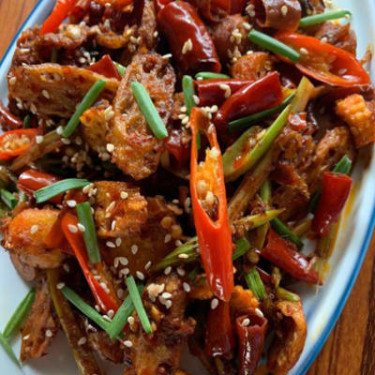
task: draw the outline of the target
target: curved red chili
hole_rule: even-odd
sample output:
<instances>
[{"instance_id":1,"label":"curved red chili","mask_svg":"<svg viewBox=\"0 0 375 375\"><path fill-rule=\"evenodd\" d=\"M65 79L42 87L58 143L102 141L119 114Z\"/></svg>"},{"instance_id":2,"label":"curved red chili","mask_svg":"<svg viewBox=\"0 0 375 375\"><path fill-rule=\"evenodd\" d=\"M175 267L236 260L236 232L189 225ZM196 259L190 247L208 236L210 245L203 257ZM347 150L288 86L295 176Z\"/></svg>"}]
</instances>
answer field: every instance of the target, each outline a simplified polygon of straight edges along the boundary
<instances>
[{"instance_id":1,"label":"curved red chili","mask_svg":"<svg viewBox=\"0 0 375 375\"><path fill-rule=\"evenodd\" d=\"M7 129L2 129L5 130L11 130L18 129L23 127L23 121L22 121L11 113L8 109L4 107L2 103L0 101L0 118L4 120L7 125Z\"/></svg>"},{"instance_id":2,"label":"curved red chili","mask_svg":"<svg viewBox=\"0 0 375 375\"><path fill-rule=\"evenodd\" d=\"M344 50L327 43L323 43L320 39L292 32L279 32L273 37L293 48L300 53L300 60L296 63L296 67L304 74L322 82L326 83L330 85L346 87L350 86L363 85L370 83L370 78L368 74L356 58L355 56ZM278 56L284 61L291 63L286 57Z\"/></svg>"},{"instance_id":3,"label":"curved red chili","mask_svg":"<svg viewBox=\"0 0 375 375\"><path fill-rule=\"evenodd\" d=\"M181 133L178 129L174 129L170 131L169 130L169 134L164 143L166 150L171 154L172 154L177 161L180 168L190 159L190 154L189 145L182 142Z\"/></svg>"},{"instance_id":4,"label":"curved red chili","mask_svg":"<svg viewBox=\"0 0 375 375\"><path fill-rule=\"evenodd\" d=\"M303 255L297 252L293 244L279 236L271 227L268 232L266 241L267 241L266 245L261 252L261 256L290 275L297 280L315 284L319 282L319 278L317 273L313 268L311 262Z\"/></svg>"},{"instance_id":5,"label":"curved red chili","mask_svg":"<svg viewBox=\"0 0 375 375\"><path fill-rule=\"evenodd\" d=\"M220 108L216 115L214 122L221 129L226 129L229 122L233 120L253 114L270 108L280 104L283 100L282 88L280 82L278 72L274 72L242 88L228 98Z\"/></svg>"},{"instance_id":6,"label":"curved red chili","mask_svg":"<svg viewBox=\"0 0 375 375\"><path fill-rule=\"evenodd\" d=\"M159 13L157 19L160 29L167 39L174 57L183 71L204 71L221 72L221 65L213 42L206 26L200 18L195 8L189 3L182 1L168 3Z\"/></svg>"},{"instance_id":7,"label":"curved red chili","mask_svg":"<svg viewBox=\"0 0 375 375\"><path fill-rule=\"evenodd\" d=\"M334 223L338 218L349 196L352 183L352 179L348 176L344 174L331 172L325 172L323 176L322 191L318 206L315 212L312 227L314 231L320 238L327 234L332 223Z\"/></svg>"},{"instance_id":8,"label":"curved red chili","mask_svg":"<svg viewBox=\"0 0 375 375\"><path fill-rule=\"evenodd\" d=\"M238 317L236 320L236 331L238 339L239 361L239 375L250 375L254 374L262 354L267 327L267 319L254 314L249 314L247 315Z\"/></svg>"},{"instance_id":9,"label":"curved red chili","mask_svg":"<svg viewBox=\"0 0 375 375\"><path fill-rule=\"evenodd\" d=\"M218 305L215 309L211 309L208 315L206 328L205 347L205 352L207 356L212 357L220 355L229 358L231 357L234 349L234 334L230 314L230 303L228 302L219 301Z\"/></svg>"},{"instance_id":10,"label":"curved red chili","mask_svg":"<svg viewBox=\"0 0 375 375\"><path fill-rule=\"evenodd\" d=\"M222 159L220 152L220 147L217 140L215 128L210 121L204 112L196 107L193 107L191 114L192 145L190 170L191 170L190 186L195 226L198 238L201 258L207 277L208 282L213 293L219 298L226 301L230 299L234 285L233 266L232 256L233 250L231 231L228 216L226 195ZM198 164L198 154L197 137L200 131L204 132L207 137L211 147L206 154L206 162ZM210 195L210 201L213 202L217 201L214 217L211 217L201 203L208 201L208 195ZM207 190L203 192L205 186L207 186Z\"/></svg>"},{"instance_id":11,"label":"curved red chili","mask_svg":"<svg viewBox=\"0 0 375 375\"><path fill-rule=\"evenodd\" d=\"M221 105L228 98L233 94L243 87L253 83L253 80L233 79L210 79L206 80L196 80L194 84L199 98L199 106L206 106Z\"/></svg>"}]
</instances>

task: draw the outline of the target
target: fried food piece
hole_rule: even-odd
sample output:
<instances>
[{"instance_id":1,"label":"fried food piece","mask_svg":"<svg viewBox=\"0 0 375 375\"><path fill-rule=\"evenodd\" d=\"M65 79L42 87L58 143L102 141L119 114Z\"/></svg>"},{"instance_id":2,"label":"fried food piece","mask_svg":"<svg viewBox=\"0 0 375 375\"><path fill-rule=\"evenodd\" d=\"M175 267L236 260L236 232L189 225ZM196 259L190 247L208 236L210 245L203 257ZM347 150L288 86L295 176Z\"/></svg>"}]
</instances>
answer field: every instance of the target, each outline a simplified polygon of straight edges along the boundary
<instances>
[{"instance_id":1,"label":"fried food piece","mask_svg":"<svg viewBox=\"0 0 375 375\"><path fill-rule=\"evenodd\" d=\"M22 330L22 342L20 358L21 362L31 359L39 358L46 354L46 351L57 333L59 326L57 319L54 313L53 303L45 280L43 280L41 284L38 285L35 298L31 312L27 319L23 329Z\"/></svg>"},{"instance_id":2,"label":"fried food piece","mask_svg":"<svg viewBox=\"0 0 375 375\"><path fill-rule=\"evenodd\" d=\"M164 123L167 124L172 110L175 79L173 69L167 60L155 53L136 56L131 64L127 67L126 74L121 83L114 101L115 118L111 122L108 141L115 146L112 155L112 161L125 173L137 180L145 178L155 172L158 166L164 143L156 138L149 127L132 93L131 82L137 81L144 85L150 96Z\"/></svg>"},{"instance_id":3,"label":"fried food piece","mask_svg":"<svg viewBox=\"0 0 375 375\"><path fill-rule=\"evenodd\" d=\"M265 76L269 72L273 69L274 58L267 53L263 52L254 52L254 53L240 57L231 67L231 74L233 78L253 80L257 80Z\"/></svg>"},{"instance_id":4,"label":"fried food piece","mask_svg":"<svg viewBox=\"0 0 375 375\"><path fill-rule=\"evenodd\" d=\"M354 138L356 147L359 148L363 147L375 141L375 114L371 111L362 95L357 94L353 94L341 100L337 101L335 110L338 115L347 123Z\"/></svg>"},{"instance_id":5,"label":"fried food piece","mask_svg":"<svg viewBox=\"0 0 375 375\"><path fill-rule=\"evenodd\" d=\"M281 314L281 319L277 328L275 338L269 349L267 367L275 375L287 374L290 369L296 364L303 350L307 333L307 328L306 321L301 302L280 301L276 304L279 314Z\"/></svg>"},{"instance_id":6,"label":"fried food piece","mask_svg":"<svg viewBox=\"0 0 375 375\"><path fill-rule=\"evenodd\" d=\"M11 79L14 84L9 84L9 98L16 101L25 109L30 109L31 112L41 117L48 118L52 116L58 116L64 118L70 118L75 111L76 107L96 81L100 79L106 81L106 86L100 97L112 100L118 88L118 80L114 79L109 79L103 76L85 69L72 66L63 66L50 63L37 65L16 67L8 74L8 83Z\"/></svg>"},{"instance_id":7,"label":"fried food piece","mask_svg":"<svg viewBox=\"0 0 375 375\"><path fill-rule=\"evenodd\" d=\"M245 289L241 286L235 286L231 297L230 304L231 310L234 315L237 315L246 313L249 311L254 311L259 305L257 298L255 298L251 290Z\"/></svg>"},{"instance_id":8,"label":"fried food piece","mask_svg":"<svg viewBox=\"0 0 375 375\"><path fill-rule=\"evenodd\" d=\"M98 229L98 235L102 237L126 237L140 233L142 225L146 223L148 216L146 199L140 195L139 188L132 187L130 184L120 182L102 181L94 183L94 187L97 191L95 195L95 219Z\"/></svg>"},{"instance_id":9,"label":"fried food piece","mask_svg":"<svg viewBox=\"0 0 375 375\"><path fill-rule=\"evenodd\" d=\"M25 209L18 214L7 226L1 228L4 236L3 245L5 248L19 256L20 261L26 265L31 267L35 267L44 269L49 268L55 268L59 266L63 259L63 255L60 249L49 250L44 243L45 238L50 232L54 224L58 217L59 211L51 209Z\"/></svg>"}]
</instances>

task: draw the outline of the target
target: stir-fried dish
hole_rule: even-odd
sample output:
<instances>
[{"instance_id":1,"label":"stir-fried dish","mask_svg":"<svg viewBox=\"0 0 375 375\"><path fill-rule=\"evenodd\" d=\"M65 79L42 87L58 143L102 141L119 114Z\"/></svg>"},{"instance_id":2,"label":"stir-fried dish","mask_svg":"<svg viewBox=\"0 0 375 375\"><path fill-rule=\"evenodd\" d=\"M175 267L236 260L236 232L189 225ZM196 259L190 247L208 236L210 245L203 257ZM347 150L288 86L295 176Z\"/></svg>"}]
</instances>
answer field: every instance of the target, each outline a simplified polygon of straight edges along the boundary
<instances>
[{"instance_id":1,"label":"stir-fried dish","mask_svg":"<svg viewBox=\"0 0 375 375\"><path fill-rule=\"evenodd\" d=\"M209 373L218 375L266 373L285 374L295 365L303 351L307 330L302 301L295 288L297 282L321 286L325 281L341 215L354 185L350 173L358 153L369 156L375 137L375 92L364 66L371 59L368 52L361 61L356 58L356 37L350 26L350 11L326 8L321 0L155 0L59 0L44 24L27 29L20 35L7 78L9 105L0 105L0 122L3 132L0 138L1 221L2 242L19 274L33 286L0 335L0 342L14 361L19 362L10 345L12 337L21 329L22 339L20 362L27 362L45 355L59 330L64 331L81 374L104 374L99 357L123 366L123 375L149 375L186 374L179 361L185 348L200 359ZM315 246L303 246L308 239Z\"/></svg>"}]
</instances>

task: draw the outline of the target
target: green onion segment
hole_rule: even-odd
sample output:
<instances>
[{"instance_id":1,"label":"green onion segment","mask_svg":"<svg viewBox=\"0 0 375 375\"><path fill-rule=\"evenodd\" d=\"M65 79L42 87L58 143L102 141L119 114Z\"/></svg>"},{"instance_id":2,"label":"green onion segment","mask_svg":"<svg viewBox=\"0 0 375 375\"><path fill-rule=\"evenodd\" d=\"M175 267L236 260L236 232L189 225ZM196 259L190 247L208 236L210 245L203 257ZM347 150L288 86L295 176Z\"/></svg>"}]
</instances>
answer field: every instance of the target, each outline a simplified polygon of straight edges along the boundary
<instances>
[{"instance_id":1,"label":"green onion segment","mask_svg":"<svg viewBox=\"0 0 375 375\"><path fill-rule=\"evenodd\" d=\"M251 247L251 245L247 238L243 237L244 238L240 238L236 243L236 250L232 257L233 261L236 260L241 257L249 251Z\"/></svg>"},{"instance_id":2,"label":"green onion segment","mask_svg":"<svg viewBox=\"0 0 375 375\"><path fill-rule=\"evenodd\" d=\"M300 54L296 51L290 47L283 43L268 35L253 29L249 32L248 37L253 43L270 51L278 55L284 56L296 64L300 58Z\"/></svg>"},{"instance_id":3,"label":"green onion segment","mask_svg":"<svg viewBox=\"0 0 375 375\"><path fill-rule=\"evenodd\" d=\"M193 99L194 93L194 84L193 80L191 76L185 75L182 80L182 85L184 97L184 103L187 110L187 114L190 115L192 109L195 105L194 98Z\"/></svg>"},{"instance_id":4,"label":"green onion segment","mask_svg":"<svg viewBox=\"0 0 375 375\"><path fill-rule=\"evenodd\" d=\"M13 210L16 206L18 202L16 198L13 193L12 193L7 190L3 189L2 188L0 192L1 194L1 199L7 207L11 210Z\"/></svg>"},{"instance_id":5,"label":"green onion segment","mask_svg":"<svg viewBox=\"0 0 375 375\"><path fill-rule=\"evenodd\" d=\"M271 221L271 225L274 230L283 238L287 239L296 244L299 249L303 248L303 243L299 237L290 230L288 226L283 223L280 219L276 218Z\"/></svg>"},{"instance_id":6,"label":"green onion segment","mask_svg":"<svg viewBox=\"0 0 375 375\"><path fill-rule=\"evenodd\" d=\"M209 72L200 72L196 74L195 78L198 79L226 79L231 77L225 74Z\"/></svg>"},{"instance_id":7,"label":"green onion segment","mask_svg":"<svg viewBox=\"0 0 375 375\"><path fill-rule=\"evenodd\" d=\"M150 128L154 134L156 138L160 140L165 138L168 136L168 132L163 121L154 105L152 100L149 94L146 89L141 83L137 82L132 82L131 87L135 98L141 111L143 114Z\"/></svg>"},{"instance_id":8,"label":"green onion segment","mask_svg":"<svg viewBox=\"0 0 375 375\"><path fill-rule=\"evenodd\" d=\"M20 367L21 367L21 365L17 357L14 352L9 343L1 333L0 334L0 343L3 348L8 355L12 360L15 363Z\"/></svg>"},{"instance_id":9,"label":"green onion segment","mask_svg":"<svg viewBox=\"0 0 375 375\"><path fill-rule=\"evenodd\" d=\"M30 311L34 301L35 297L35 289L31 289L25 297L18 306L13 314L9 320L3 332L3 335L6 340L9 340L20 328L25 319Z\"/></svg>"},{"instance_id":10,"label":"green onion segment","mask_svg":"<svg viewBox=\"0 0 375 375\"><path fill-rule=\"evenodd\" d=\"M126 70L126 68L124 66L117 62L114 62L114 64L117 70L121 77L124 77Z\"/></svg>"},{"instance_id":11,"label":"green onion segment","mask_svg":"<svg viewBox=\"0 0 375 375\"><path fill-rule=\"evenodd\" d=\"M266 292L265 287L260 277L259 273L255 267L253 267L251 271L248 273L244 273L245 280L249 288L253 293L256 298L261 300L265 298L266 296Z\"/></svg>"},{"instance_id":12,"label":"green onion segment","mask_svg":"<svg viewBox=\"0 0 375 375\"><path fill-rule=\"evenodd\" d=\"M103 80L98 80L90 89L85 96L81 102L78 106L75 112L64 129L62 133L62 137L66 138L71 136L77 128L79 124L80 120L79 120L83 113L93 105L99 96L106 86L106 82Z\"/></svg>"},{"instance_id":13,"label":"green onion segment","mask_svg":"<svg viewBox=\"0 0 375 375\"><path fill-rule=\"evenodd\" d=\"M149 319L146 312L138 289L134 279L132 276L131 276L126 279L126 283L130 297L136 310L142 326L145 332L149 334L153 332Z\"/></svg>"},{"instance_id":14,"label":"green onion segment","mask_svg":"<svg viewBox=\"0 0 375 375\"><path fill-rule=\"evenodd\" d=\"M32 116L29 115L25 116L24 121L23 128L27 129L31 127L31 117Z\"/></svg>"},{"instance_id":15,"label":"green onion segment","mask_svg":"<svg viewBox=\"0 0 375 375\"><path fill-rule=\"evenodd\" d=\"M60 194L70 190L82 188L90 184L89 180L83 179L70 178L72 179L67 179L59 181L51 185L42 188L33 193L37 203L41 203L47 201L52 198Z\"/></svg>"},{"instance_id":16,"label":"green onion segment","mask_svg":"<svg viewBox=\"0 0 375 375\"><path fill-rule=\"evenodd\" d=\"M83 233L85 243L87 252L89 259L92 264L99 263L101 260L101 256L98 242L97 237L95 224L92 212L90 202L85 202L77 205L77 212L79 223L83 225L85 229Z\"/></svg>"},{"instance_id":17,"label":"green onion segment","mask_svg":"<svg viewBox=\"0 0 375 375\"><path fill-rule=\"evenodd\" d=\"M352 15L351 11L345 10L335 10L333 11L329 11L324 13L318 14L313 15L302 18L300 21L299 27L303 28L306 27L322 23L331 20L343 18L348 16L351 17Z\"/></svg>"}]
</instances>

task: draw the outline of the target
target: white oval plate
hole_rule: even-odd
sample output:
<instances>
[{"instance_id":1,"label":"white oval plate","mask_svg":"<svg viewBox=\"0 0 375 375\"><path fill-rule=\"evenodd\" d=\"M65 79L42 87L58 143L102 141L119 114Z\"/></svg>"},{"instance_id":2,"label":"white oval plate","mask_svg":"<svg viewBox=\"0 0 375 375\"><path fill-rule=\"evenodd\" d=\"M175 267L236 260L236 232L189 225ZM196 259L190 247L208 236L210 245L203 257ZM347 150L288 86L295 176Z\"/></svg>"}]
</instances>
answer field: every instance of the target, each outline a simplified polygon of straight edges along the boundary
<instances>
[{"instance_id":1,"label":"white oval plate","mask_svg":"<svg viewBox=\"0 0 375 375\"><path fill-rule=\"evenodd\" d=\"M330 262L331 270L325 285L317 291L313 289L295 285L302 296L308 324L308 335L302 356L290 375L302 375L306 373L321 349L338 319L353 286L358 274L370 241L375 222L375 191L374 187L375 165L375 155L366 167L358 160L354 173L356 193L349 213L348 206L341 224L340 235L336 244L335 252ZM63 335L61 333L51 347L47 356L23 367L22 372L12 363L4 351L0 349L0 372L4 374L51 375L77 374L78 372L69 348ZM8 254L0 250L0 328L4 328L5 324L20 301L27 292L28 287L18 276L11 263ZM368 45L375 47L375 25L372 21L375 17L375 2L371 0L337 0L336 4L353 12L353 25L357 33L359 47L358 51L360 57ZM43 22L55 4L55 0L40 0L20 30ZM7 89L6 75L10 67L12 57L19 34L18 32L0 64L0 98L6 102ZM185 354L183 363L186 370L192 375L201 375L205 372L197 360ZM121 367L108 365L107 371L111 374L122 374ZM371 77L375 83L375 61L372 61L370 69ZM14 343L14 350L19 353L20 341Z\"/></svg>"}]
</instances>

